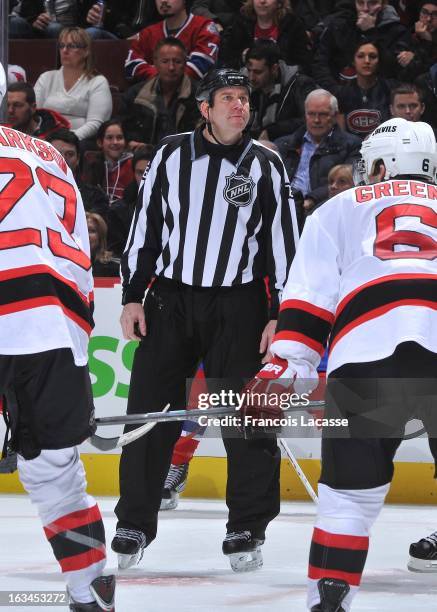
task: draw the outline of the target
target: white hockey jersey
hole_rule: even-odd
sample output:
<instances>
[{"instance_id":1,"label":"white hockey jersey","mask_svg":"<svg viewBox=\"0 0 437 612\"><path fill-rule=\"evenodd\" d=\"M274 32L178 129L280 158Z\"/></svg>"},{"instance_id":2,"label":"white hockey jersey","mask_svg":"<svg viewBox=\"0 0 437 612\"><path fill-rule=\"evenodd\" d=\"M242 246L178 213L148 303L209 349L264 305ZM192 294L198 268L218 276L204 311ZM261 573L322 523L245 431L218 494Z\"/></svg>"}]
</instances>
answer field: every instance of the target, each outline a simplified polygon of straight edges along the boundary
<instances>
[{"instance_id":1,"label":"white hockey jersey","mask_svg":"<svg viewBox=\"0 0 437 612\"><path fill-rule=\"evenodd\" d=\"M87 363L87 347L92 322L90 303L93 285L90 260L88 232L82 200L72 174L61 154L49 144L9 128L0 127L0 354L9 355L36 353L57 348L71 347L77 366Z\"/></svg>"},{"instance_id":2,"label":"white hockey jersey","mask_svg":"<svg viewBox=\"0 0 437 612\"><path fill-rule=\"evenodd\" d=\"M277 329L271 348L272 354L291 360L303 360L317 367L329 336L328 374L343 364L375 361L391 355L399 343L414 341L437 354L437 186L411 180L391 180L386 182L353 188L336 196L313 213L306 223L282 298Z\"/></svg>"}]
</instances>

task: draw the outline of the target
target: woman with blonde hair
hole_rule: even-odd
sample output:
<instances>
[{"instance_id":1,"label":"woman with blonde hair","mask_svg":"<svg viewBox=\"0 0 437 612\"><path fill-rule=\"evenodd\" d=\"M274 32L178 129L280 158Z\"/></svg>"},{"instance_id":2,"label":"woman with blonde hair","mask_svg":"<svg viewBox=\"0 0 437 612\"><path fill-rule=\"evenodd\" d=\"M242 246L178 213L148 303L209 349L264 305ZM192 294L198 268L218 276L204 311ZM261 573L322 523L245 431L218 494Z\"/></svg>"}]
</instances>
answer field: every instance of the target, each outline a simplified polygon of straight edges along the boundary
<instances>
[{"instance_id":1,"label":"woman with blonde hair","mask_svg":"<svg viewBox=\"0 0 437 612\"><path fill-rule=\"evenodd\" d=\"M73 131L80 140L93 137L101 124L111 116L112 110L112 99L107 79L95 70L90 36L84 29L76 27L67 27L61 31L58 42L61 65L61 69L45 72L40 75L35 85L36 100L38 107L42 107L57 111L69 120Z\"/></svg>"},{"instance_id":2,"label":"woman with blonde hair","mask_svg":"<svg viewBox=\"0 0 437 612\"><path fill-rule=\"evenodd\" d=\"M229 28L222 34L221 59L225 66L239 68L244 65L245 61L244 55L248 48L257 40L264 39L276 42L281 52L281 58L287 65L298 65L309 71L311 59L310 42L302 20L293 13L289 0L245 0L240 10L240 14Z\"/></svg>"},{"instance_id":3,"label":"woman with blonde hair","mask_svg":"<svg viewBox=\"0 0 437 612\"><path fill-rule=\"evenodd\" d=\"M107 249L107 239L108 227L106 222L98 213L86 212L86 216L89 236L92 268L93 276L98 277L110 277L119 276L119 270L120 260L112 257L112 252Z\"/></svg>"},{"instance_id":4,"label":"woman with blonde hair","mask_svg":"<svg viewBox=\"0 0 437 612\"><path fill-rule=\"evenodd\" d=\"M328 173L328 187L329 199L341 192L354 187L353 172L352 165L348 164L335 165Z\"/></svg>"}]
</instances>

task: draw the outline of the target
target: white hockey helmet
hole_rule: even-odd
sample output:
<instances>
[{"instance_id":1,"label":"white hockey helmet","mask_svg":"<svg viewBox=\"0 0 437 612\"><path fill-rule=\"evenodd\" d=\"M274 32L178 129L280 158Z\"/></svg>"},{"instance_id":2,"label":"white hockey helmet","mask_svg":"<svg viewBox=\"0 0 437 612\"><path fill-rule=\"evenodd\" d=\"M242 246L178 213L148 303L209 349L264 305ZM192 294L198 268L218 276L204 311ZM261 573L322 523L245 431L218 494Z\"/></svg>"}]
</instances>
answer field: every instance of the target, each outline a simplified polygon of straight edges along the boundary
<instances>
[{"instance_id":1,"label":"white hockey helmet","mask_svg":"<svg viewBox=\"0 0 437 612\"><path fill-rule=\"evenodd\" d=\"M3 66L0 62L0 105L2 104L3 100L6 95L7 91L7 79L5 71Z\"/></svg>"},{"instance_id":2,"label":"white hockey helmet","mask_svg":"<svg viewBox=\"0 0 437 612\"><path fill-rule=\"evenodd\" d=\"M369 176L374 174L375 164L378 160L382 160L386 169L385 180L401 175L410 175L426 177L432 181L436 181L437 161L437 148L435 136L431 126L426 123L408 121L402 118L393 118L379 125L362 144L361 148L362 164L361 171L366 184L369 180Z\"/></svg>"}]
</instances>

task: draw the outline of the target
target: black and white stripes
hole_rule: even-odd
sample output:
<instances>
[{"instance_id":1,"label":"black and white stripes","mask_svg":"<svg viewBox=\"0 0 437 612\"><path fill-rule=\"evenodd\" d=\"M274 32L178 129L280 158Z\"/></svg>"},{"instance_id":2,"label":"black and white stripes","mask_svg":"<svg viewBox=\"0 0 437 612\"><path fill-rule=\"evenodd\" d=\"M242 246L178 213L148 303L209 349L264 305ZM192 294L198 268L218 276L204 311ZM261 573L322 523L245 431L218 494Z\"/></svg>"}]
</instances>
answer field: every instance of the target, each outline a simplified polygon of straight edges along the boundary
<instances>
[{"instance_id":1,"label":"black and white stripes","mask_svg":"<svg viewBox=\"0 0 437 612\"><path fill-rule=\"evenodd\" d=\"M240 148L231 148L228 155L224 147L207 146L200 131L168 137L158 149L143 183L138 204L122 264L124 284L124 303L142 300L147 285L153 276L160 275L189 285L206 287L229 286L243 284L269 275L272 298L276 301L278 292L282 290L295 249L297 237L294 203L290 198L284 168L278 155L246 137Z\"/></svg>"}]
</instances>

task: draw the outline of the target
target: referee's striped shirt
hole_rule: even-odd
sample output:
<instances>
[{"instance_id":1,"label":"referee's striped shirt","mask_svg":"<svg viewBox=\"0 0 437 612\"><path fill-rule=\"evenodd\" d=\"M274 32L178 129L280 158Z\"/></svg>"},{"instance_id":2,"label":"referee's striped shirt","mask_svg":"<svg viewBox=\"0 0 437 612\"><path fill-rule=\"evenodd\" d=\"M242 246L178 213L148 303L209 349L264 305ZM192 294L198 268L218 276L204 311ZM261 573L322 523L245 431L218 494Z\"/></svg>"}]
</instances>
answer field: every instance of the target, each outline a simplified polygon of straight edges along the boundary
<instances>
[{"instance_id":1,"label":"referee's striped shirt","mask_svg":"<svg viewBox=\"0 0 437 612\"><path fill-rule=\"evenodd\" d=\"M122 258L123 303L142 302L146 288L153 276L162 276L193 286L211 287L241 285L260 278L269 277L273 317L278 313L279 293L283 289L294 253L298 235L294 204L282 162L277 154L247 137L239 148L210 145L198 129L193 132L175 135L164 139L155 154L143 181L125 252Z\"/></svg>"}]
</instances>

